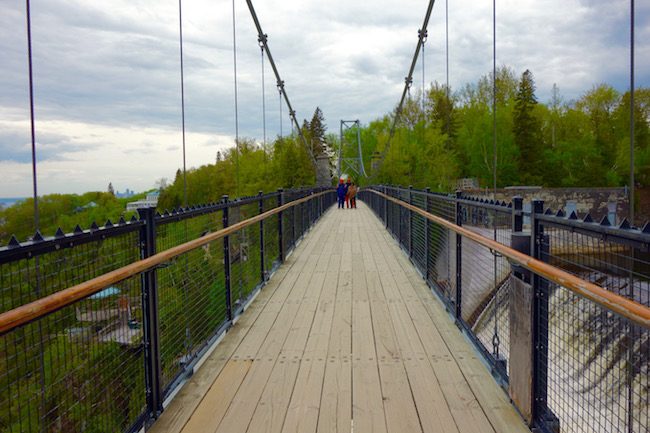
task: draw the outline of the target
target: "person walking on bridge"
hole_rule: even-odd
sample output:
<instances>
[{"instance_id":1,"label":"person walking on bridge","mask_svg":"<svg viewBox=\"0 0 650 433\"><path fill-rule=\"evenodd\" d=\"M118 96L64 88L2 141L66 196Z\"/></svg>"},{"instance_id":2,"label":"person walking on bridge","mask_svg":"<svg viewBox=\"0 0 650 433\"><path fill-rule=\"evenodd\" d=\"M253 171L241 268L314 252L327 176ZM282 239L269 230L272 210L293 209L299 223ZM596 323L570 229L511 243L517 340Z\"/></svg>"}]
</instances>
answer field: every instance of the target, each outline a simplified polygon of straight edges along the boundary
<instances>
[{"instance_id":1,"label":"person walking on bridge","mask_svg":"<svg viewBox=\"0 0 650 433\"><path fill-rule=\"evenodd\" d=\"M347 186L344 183L343 179L339 179L339 184L337 188L338 206L339 210L344 208L344 204L348 190Z\"/></svg>"},{"instance_id":2,"label":"person walking on bridge","mask_svg":"<svg viewBox=\"0 0 650 433\"><path fill-rule=\"evenodd\" d=\"M350 208L352 208L356 209L356 196L358 191L358 187L352 181L348 189L349 203Z\"/></svg>"},{"instance_id":3,"label":"person walking on bridge","mask_svg":"<svg viewBox=\"0 0 650 433\"><path fill-rule=\"evenodd\" d=\"M346 208L350 208L350 187L352 184L351 179L348 177L347 179L345 191L346 191L345 200Z\"/></svg>"}]
</instances>

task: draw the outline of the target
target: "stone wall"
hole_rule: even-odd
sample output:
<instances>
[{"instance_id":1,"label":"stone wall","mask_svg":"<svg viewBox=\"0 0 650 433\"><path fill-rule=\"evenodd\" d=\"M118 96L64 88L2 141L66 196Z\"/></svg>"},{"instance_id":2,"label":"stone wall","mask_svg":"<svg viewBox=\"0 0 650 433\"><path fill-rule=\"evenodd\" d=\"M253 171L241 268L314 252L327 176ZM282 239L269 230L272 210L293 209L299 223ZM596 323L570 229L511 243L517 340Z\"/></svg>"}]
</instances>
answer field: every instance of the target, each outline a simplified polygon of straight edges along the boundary
<instances>
[{"instance_id":1,"label":"stone wall","mask_svg":"<svg viewBox=\"0 0 650 433\"><path fill-rule=\"evenodd\" d=\"M332 185L332 175L330 167L330 158L326 155L320 155L316 157L316 182L317 186L323 187L327 187Z\"/></svg>"},{"instance_id":2,"label":"stone wall","mask_svg":"<svg viewBox=\"0 0 650 433\"><path fill-rule=\"evenodd\" d=\"M501 189L497 189L496 200L503 201L511 201L513 196L520 196L524 198L524 207L534 199L544 200L544 208L551 208L554 212L561 208L565 210L576 209L579 216L581 217L588 213L596 220L600 220L604 216L610 214L615 207L616 220L611 223L617 223L628 216L628 193L627 188L553 188L531 187L509 187ZM469 196L493 199L494 195L492 190L472 190L464 191L464 195Z\"/></svg>"}]
</instances>

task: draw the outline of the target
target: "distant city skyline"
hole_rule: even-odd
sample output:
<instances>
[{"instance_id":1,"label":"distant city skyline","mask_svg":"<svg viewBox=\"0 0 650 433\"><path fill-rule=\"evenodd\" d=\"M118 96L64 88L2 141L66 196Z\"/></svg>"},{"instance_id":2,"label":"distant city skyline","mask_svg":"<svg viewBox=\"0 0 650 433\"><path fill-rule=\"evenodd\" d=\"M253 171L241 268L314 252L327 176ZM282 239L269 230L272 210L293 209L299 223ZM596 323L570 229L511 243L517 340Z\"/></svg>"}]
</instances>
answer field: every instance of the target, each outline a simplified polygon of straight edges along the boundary
<instances>
[{"instance_id":1,"label":"distant city skyline","mask_svg":"<svg viewBox=\"0 0 650 433\"><path fill-rule=\"evenodd\" d=\"M142 191L152 189L159 178L171 179L182 164L178 27L178 3L147 0L112 0L101 3L54 0L32 3L35 103L39 193L44 194L104 191L109 182ZM390 112L398 101L427 3L413 0L372 2L269 0L255 5L299 120L310 117L317 105L323 110L330 132L338 132L339 119L359 118L363 124ZM629 87L629 1L543 0L497 1L497 62L521 73L528 68L534 73L539 101L548 102L555 82L564 101L575 100L595 85L605 82L622 92ZM187 0L183 2L187 146L188 168L214 162L218 151L234 145L232 18L231 1ZM24 3L5 4L0 19L0 167L0 196L31 196L31 178L25 16ZM449 0L450 84L455 91L491 72L492 2ZM261 58L256 33L244 1L236 2L240 136L262 140L262 115ZM445 81L444 2L435 2L425 51L425 83ZM636 85L650 86L650 3L636 2ZM266 61L267 138L272 139L280 132L279 103L274 77ZM421 65L417 64L413 92L421 88ZM284 134L290 130L286 107L282 107Z\"/></svg>"}]
</instances>

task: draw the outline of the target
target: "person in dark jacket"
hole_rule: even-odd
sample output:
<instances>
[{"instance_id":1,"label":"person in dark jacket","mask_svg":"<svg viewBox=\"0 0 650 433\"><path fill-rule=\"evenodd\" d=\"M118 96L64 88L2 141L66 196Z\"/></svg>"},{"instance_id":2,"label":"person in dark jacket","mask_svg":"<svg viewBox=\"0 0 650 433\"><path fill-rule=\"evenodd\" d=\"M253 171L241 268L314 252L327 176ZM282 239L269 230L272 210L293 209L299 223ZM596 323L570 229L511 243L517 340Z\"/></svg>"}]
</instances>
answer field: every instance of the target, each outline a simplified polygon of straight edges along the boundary
<instances>
[{"instance_id":1,"label":"person in dark jacket","mask_svg":"<svg viewBox=\"0 0 650 433\"><path fill-rule=\"evenodd\" d=\"M340 209L344 208L345 196L346 198L347 191L347 187L344 183L343 179L339 179L339 184L337 188L338 206L339 210Z\"/></svg>"}]
</instances>

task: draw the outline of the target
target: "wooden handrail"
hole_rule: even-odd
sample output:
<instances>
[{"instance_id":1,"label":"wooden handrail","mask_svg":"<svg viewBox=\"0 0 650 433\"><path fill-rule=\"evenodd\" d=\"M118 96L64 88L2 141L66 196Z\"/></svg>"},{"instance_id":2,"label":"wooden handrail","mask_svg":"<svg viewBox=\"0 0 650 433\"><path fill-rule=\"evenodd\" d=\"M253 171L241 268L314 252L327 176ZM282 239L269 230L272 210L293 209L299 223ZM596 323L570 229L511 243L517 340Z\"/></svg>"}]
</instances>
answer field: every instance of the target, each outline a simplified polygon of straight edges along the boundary
<instances>
[{"instance_id":1,"label":"wooden handrail","mask_svg":"<svg viewBox=\"0 0 650 433\"><path fill-rule=\"evenodd\" d=\"M220 230L171 248L151 256L63 290L0 314L0 335L3 335L11 330L49 314L100 291L110 285L142 273L183 254L243 229L299 204L325 194L331 191L324 191L310 195L275 208Z\"/></svg>"},{"instance_id":2,"label":"wooden handrail","mask_svg":"<svg viewBox=\"0 0 650 433\"><path fill-rule=\"evenodd\" d=\"M568 272L513 249L498 242L471 231L425 211L408 203L375 190L368 189L364 191L369 191L410 210L429 220L445 227L492 250L497 252L534 273L566 288L646 328L650 328L650 308L576 276Z\"/></svg>"}]
</instances>

